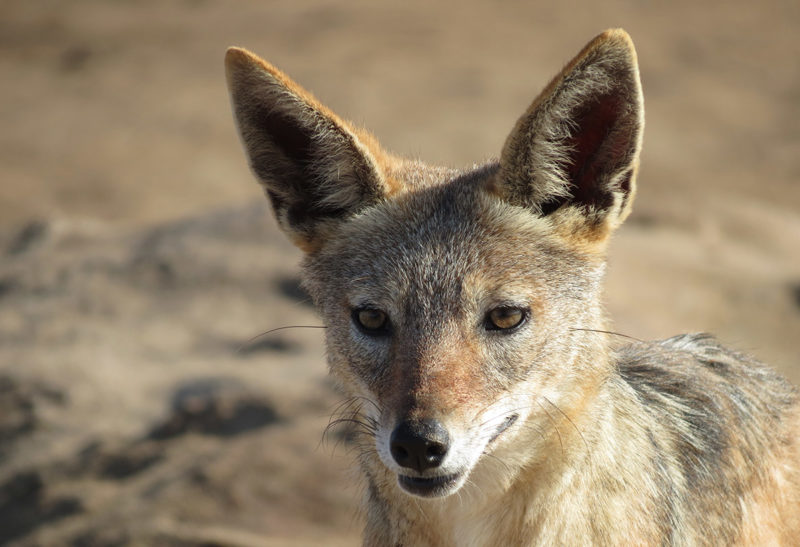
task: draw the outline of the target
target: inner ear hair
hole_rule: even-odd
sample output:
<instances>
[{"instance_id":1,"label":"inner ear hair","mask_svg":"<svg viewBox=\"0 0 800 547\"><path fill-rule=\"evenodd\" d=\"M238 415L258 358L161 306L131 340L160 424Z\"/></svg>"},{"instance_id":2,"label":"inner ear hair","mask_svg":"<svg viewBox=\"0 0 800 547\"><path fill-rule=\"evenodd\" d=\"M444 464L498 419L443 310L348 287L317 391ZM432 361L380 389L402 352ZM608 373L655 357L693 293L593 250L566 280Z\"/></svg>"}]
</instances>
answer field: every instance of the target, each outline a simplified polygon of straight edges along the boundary
<instances>
[{"instance_id":1,"label":"inner ear hair","mask_svg":"<svg viewBox=\"0 0 800 547\"><path fill-rule=\"evenodd\" d=\"M379 162L383 152L366 132L356 130L317 101L312 95L271 65L243 49L230 47L226 56L226 68L231 99L237 126L253 171L264 188L281 227L297 245L308 251L320 245L325 229L379 200L388 192L386 178Z\"/></svg>"},{"instance_id":2,"label":"inner ear hair","mask_svg":"<svg viewBox=\"0 0 800 547\"><path fill-rule=\"evenodd\" d=\"M493 191L512 203L528 208L538 215L548 216L565 207L573 206L581 209L587 222L616 225L626 216L635 188L635 176L643 126L643 105L635 51L628 35L622 30L609 30L597 37L583 49L548 86L519 120L505 143L500 162L501 170L494 183Z\"/></svg>"}]
</instances>

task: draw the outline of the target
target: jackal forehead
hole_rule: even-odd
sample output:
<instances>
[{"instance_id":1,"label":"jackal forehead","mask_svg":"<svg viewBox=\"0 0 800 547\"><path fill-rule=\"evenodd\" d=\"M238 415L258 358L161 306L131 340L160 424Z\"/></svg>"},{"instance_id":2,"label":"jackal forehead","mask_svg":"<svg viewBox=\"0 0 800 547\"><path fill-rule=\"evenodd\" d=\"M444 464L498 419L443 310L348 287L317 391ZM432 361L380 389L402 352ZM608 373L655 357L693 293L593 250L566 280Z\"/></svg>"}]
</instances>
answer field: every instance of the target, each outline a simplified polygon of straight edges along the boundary
<instances>
[{"instance_id":1,"label":"jackal forehead","mask_svg":"<svg viewBox=\"0 0 800 547\"><path fill-rule=\"evenodd\" d=\"M575 273L580 258L552 233L547 221L522 208L508 204L484 191L487 179L494 175L495 169L489 166L440 184L413 191L371 207L344 224L329 246L306 262L312 290L316 271L326 282L317 286L341 304L352 306L368 305L379 307L394 305L408 306L418 309L440 310L446 306L451 314L463 311L465 305L487 300L496 303L524 303L536 291L548 286L559 277Z\"/></svg>"}]
</instances>

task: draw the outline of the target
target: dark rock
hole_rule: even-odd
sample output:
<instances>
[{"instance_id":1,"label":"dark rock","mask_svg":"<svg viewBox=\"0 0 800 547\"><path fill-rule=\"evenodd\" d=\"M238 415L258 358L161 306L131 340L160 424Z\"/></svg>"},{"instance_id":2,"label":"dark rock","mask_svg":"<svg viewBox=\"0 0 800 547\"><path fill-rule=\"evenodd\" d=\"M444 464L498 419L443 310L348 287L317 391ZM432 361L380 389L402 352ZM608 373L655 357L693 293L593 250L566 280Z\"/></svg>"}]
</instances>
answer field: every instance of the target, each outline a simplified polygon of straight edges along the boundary
<instances>
[{"instance_id":1,"label":"dark rock","mask_svg":"<svg viewBox=\"0 0 800 547\"><path fill-rule=\"evenodd\" d=\"M0 298L8 295L15 291L20 285L18 280L13 278L4 278L0 280Z\"/></svg>"},{"instance_id":2,"label":"dark rock","mask_svg":"<svg viewBox=\"0 0 800 547\"><path fill-rule=\"evenodd\" d=\"M189 433L194 433L224 437L234 436L279 422L279 417L273 406L262 398L243 389L234 382L216 379L194 381L181 387L173 395L171 414L166 420L152 429L147 438L155 440L165 440Z\"/></svg>"},{"instance_id":3,"label":"dark rock","mask_svg":"<svg viewBox=\"0 0 800 547\"><path fill-rule=\"evenodd\" d=\"M146 440L124 445L115 449L110 449L97 442L91 443L80 452L75 462L67 468L72 474L80 474L96 476L103 479L120 480L136 475L152 467L164 458L164 449L156 443Z\"/></svg>"},{"instance_id":4,"label":"dark rock","mask_svg":"<svg viewBox=\"0 0 800 547\"><path fill-rule=\"evenodd\" d=\"M794 305L800 310L800 282L796 282L790 286L790 292Z\"/></svg>"},{"instance_id":5,"label":"dark rock","mask_svg":"<svg viewBox=\"0 0 800 547\"><path fill-rule=\"evenodd\" d=\"M75 72L84 69L92 55L92 52L87 46L76 45L67 48L62 52L60 60L60 65L63 71L68 72Z\"/></svg>"},{"instance_id":6,"label":"dark rock","mask_svg":"<svg viewBox=\"0 0 800 547\"><path fill-rule=\"evenodd\" d=\"M49 233L49 225L43 221L31 221L22 228L13 238L6 251L8 255L16 255L21 254L30 250L41 243Z\"/></svg>"},{"instance_id":7,"label":"dark rock","mask_svg":"<svg viewBox=\"0 0 800 547\"><path fill-rule=\"evenodd\" d=\"M275 281L275 285L280 294L287 298L310 307L314 307L313 301L307 291L302 286L299 278L295 277L284 277Z\"/></svg>"},{"instance_id":8,"label":"dark rock","mask_svg":"<svg viewBox=\"0 0 800 547\"><path fill-rule=\"evenodd\" d=\"M45 485L40 473L35 471L25 471L14 475L0 486L0 544L7 542L25 535L42 524L61 519L82 512L83 506L79 499L72 497L64 497L48 500L45 494Z\"/></svg>"},{"instance_id":9,"label":"dark rock","mask_svg":"<svg viewBox=\"0 0 800 547\"><path fill-rule=\"evenodd\" d=\"M34 404L33 395L10 376L0 376L0 455L3 451L2 447L19 437L34 430L37 423Z\"/></svg>"}]
</instances>

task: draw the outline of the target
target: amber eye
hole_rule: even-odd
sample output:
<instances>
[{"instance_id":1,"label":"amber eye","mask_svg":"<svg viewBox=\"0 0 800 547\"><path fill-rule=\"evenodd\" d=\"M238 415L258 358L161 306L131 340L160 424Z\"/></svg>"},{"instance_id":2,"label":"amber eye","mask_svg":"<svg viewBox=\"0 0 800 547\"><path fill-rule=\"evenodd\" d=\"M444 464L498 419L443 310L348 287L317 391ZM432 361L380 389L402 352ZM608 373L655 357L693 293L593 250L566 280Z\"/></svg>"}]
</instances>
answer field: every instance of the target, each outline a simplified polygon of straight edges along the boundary
<instances>
[{"instance_id":1,"label":"amber eye","mask_svg":"<svg viewBox=\"0 0 800 547\"><path fill-rule=\"evenodd\" d=\"M486 324L486 330L508 330L513 329L523 324L527 316L527 311L523 309L514 307L503 307L493 308L487 315Z\"/></svg>"},{"instance_id":2,"label":"amber eye","mask_svg":"<svg viewBox=\"0 0 800 547\"><path fill-rule=\"evenodd\" d=\"M382 334L387 331L388 323L388 318L385 312L372 308L361 308L353 310L352 316L353 320L362 331L368 334Z\"/></svg>"}]
</instances>

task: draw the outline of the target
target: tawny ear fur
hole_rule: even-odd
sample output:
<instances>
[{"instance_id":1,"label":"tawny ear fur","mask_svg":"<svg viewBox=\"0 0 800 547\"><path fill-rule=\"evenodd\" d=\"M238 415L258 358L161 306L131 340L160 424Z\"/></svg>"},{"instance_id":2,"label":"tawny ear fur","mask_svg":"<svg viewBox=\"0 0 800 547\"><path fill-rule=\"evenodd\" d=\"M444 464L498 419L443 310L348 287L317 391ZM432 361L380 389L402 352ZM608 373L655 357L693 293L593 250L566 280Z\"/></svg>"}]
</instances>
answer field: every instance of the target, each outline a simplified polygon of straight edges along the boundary
<instances>
[{"instance_id":1,"label":"tawny ear fur","mask_svg":"<svg viewBox=\"0 0 800 547\"><path fill-rule=\"evenodd\" d=\"M268 196L280 225L296 245L310 253L324 242L326 230L335 223L392 193L380 164L382 153L372 137L353 128L316 101L313 96L274 67L244 49L229 48L225 61L228 85L237 126L252 168Z\"/></svg>"},{"instance_id":2,"label":"tawny ear fur","mask_svg":"<svg viewBox=\"0 0 800 547\"><path fill-rule=\"evenodd\" d=\"M549 215L555 224L571 234L592 242L604 241L628 214L635 189L635 179L644 123L642 95L634 46L628 34L621 30L608 30L589 43L546 88L518 121L503 148L498 175L491 190L511 203L525 207L542 216Z\"/></svg>"}]
</instances>

